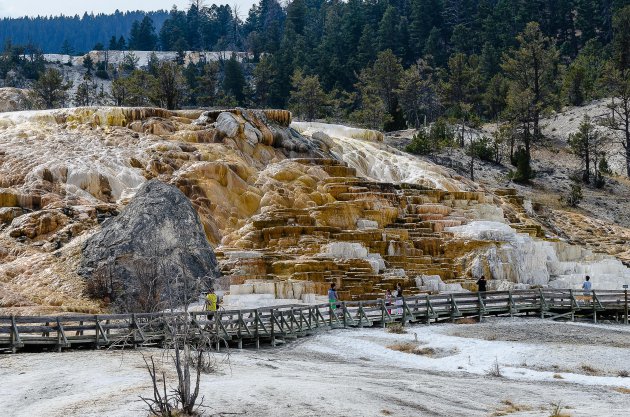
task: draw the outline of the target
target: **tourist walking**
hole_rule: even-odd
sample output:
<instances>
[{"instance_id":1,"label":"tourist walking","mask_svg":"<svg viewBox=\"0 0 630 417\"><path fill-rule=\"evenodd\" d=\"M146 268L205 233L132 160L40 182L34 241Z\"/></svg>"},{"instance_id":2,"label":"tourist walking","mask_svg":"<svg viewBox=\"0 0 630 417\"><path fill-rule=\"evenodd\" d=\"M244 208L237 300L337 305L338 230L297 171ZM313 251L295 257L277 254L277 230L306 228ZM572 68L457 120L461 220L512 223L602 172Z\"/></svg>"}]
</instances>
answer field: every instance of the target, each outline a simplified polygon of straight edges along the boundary
<instances>
[{"instance_id":1,"label":"tourist walking","mask_svg":"<svg viewBox=\"0 0 630 417\"><path fill-rule=\"evenodd\" d=\"M336 283L331 283L330 287L328 291L328 298L330 305L331 310L336 310L337 306L338 297L336 287Z\"/></svg>"},{"instance_id":2,"label":"tourist walking","mask_svg":"<svg viewBox=\"0 0 630 417\"><path fill-rule=\"evenodd\" d=\"M385 305L388 307L389 307L392 305L392 300L393 296L391 290L389 289L387 289L385 297ZM391 308L387 308L387 312L391 315Z\"/></svg>"}]
</instances>

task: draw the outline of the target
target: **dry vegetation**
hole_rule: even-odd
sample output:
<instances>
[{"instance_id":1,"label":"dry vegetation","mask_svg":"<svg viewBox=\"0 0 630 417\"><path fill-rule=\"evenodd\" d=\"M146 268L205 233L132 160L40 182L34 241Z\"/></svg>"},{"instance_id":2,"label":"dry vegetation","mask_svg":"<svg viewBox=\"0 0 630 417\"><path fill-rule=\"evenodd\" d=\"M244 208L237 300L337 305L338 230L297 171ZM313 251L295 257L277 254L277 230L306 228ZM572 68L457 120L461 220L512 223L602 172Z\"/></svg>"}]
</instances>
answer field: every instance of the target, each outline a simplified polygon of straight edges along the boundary
<instances>
[{"instance_id":1,"label":"dry vegetation","mask_svg":"<svg viewBox=\"0 0 630 417\"><path fill-rule=\"evenodd\" d=\"M407 333L407 332L404 327L400 324L399 323L395 323L387 327L387 331L388 333L399 334L403 334Z\"/></svg>"},{"instance_id":2,"label":"dry vegetation","mask_svg":"<svg viewBox=\"0 0 630 417\"><path fill-rule=\"evenodd\" d=\"M525 405L521 404L517 404L507 398L506 400L501 401L501 406L496 411L491 414L492 417L505 416L514 413L524 411L531 411L532 407Z\"/></svg>"}]
</instances>

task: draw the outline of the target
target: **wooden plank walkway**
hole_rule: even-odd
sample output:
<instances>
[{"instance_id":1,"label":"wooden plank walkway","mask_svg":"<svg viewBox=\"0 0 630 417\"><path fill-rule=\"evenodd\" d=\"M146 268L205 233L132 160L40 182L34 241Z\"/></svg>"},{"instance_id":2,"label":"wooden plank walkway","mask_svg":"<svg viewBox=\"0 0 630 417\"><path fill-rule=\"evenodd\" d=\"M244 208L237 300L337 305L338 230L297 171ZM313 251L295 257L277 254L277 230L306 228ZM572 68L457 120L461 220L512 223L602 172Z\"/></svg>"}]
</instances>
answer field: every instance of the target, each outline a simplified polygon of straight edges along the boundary
<instances>
[{"instance_id":1,"label":"wooden plank walkway","mask_svg":"<svg viewBox=\"0 0 630 417\"><path fill-rule=\"evenodd\" d=\"M189 323L200 332L213 335L226 346L254 346L258 348L262 343L274 345L325 330L343 328L380 326L384 327L390 323L427 323L471 317L482 320L485 315L534 315L544 318L573 320L577 317L591 318L594 322L602 318L611 319L628 324L628 291L593 291L587 296L572 290L539 289L535 290L501 291L482 293L465 293L412 296L394 300L388 305L385 300L339 302L334 309L329 304L311 305L289 305L254 309L219 310L210 318L207 312L117 314L103 315L19 316L0 316L0 351L9 352L43 349L60 351L65 348L87 348L161 346L165 341L164 323L170 318L188 315Z\"/></svg>"}]
</instances>

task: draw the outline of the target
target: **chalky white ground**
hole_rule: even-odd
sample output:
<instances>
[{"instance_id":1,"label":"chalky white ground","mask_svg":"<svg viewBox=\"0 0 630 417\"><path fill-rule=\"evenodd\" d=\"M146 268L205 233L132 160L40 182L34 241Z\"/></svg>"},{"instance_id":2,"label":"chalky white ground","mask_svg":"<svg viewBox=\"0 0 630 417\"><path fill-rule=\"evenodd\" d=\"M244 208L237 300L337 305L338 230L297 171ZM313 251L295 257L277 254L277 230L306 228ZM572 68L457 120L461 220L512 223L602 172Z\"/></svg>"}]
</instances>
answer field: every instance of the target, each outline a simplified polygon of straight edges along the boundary
<instances>
[{"instance_id":1,"label":"chalky white ground","mask_svg":"<svg viewBox=\"0 0 630 417\"><path fill-rule=\"evenodd\" d=\"M515 416L548 416L553 403L560 403L571 416L626 416L630 407L630 394L620 392L619 388L630 388L630 379L618 376L619 371L630 370L630 327L614 324L599 326L552 322L535 319L497 319L478 325L452 324L410 327L407 334L391 334L380 329L338 330L303 339L275 349L231 351L229 362L221 365L219 374L203 376L201 391L207 405L206 414L227 413L256 416L380 416L487 416L503 408L502 401L509 400L525 410L509 414ZM60 353L0 355L0 410L13 416L115 416L146 415L145 407L137 396L151 394L141 354L161 357L161 350L144 350L134 351L76 351ZM386 347L399 342L415 342L416 334L419 346L434 348L439 354L429 357L393 351ZM497 359L504 376L500 378L490 376L486 373ZM585 364L594 369L598 375L585 375Z\"/></svg>"}]
</instances>

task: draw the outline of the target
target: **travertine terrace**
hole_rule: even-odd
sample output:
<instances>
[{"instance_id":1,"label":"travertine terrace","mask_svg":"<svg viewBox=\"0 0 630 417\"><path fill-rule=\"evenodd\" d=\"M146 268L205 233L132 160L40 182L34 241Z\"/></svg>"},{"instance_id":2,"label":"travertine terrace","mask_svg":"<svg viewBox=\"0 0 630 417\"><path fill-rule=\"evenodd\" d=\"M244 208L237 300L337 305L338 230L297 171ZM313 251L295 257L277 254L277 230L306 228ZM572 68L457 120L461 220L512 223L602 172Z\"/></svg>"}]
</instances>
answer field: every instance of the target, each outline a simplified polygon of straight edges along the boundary
<instances>
[{"instance_id":1,"label":"travertine terrace","mask_svg":"<svg viewBox=\"0 0 630 417\"><path fill-rule=\"evenodd\" d=\"M321 124L291 123L291 113L279 110L168 111L150 108L82 108L51 111L6 113L0 119L0 307L8 312L106 311L107 304L83 296L84 281L77 274L83 243L107 217L116 216L142 184L153 177L175 185L189 198L200 217L208 240L213 244L224 276L219 285L231 290L231 300L264 295L268 298L310 301L332 282L338 282L342 299L377 298L400 281L410 292L475 290L475 278L483 273L492 278L490 287L499 289L558 282L571 287L582 273L592 271L622 280L629 272L617 259L558 242L542 223L528 215L523 199L510 190L487 190L451 172L384 145L378 132Z\"/></svg>"}]
</instances>

